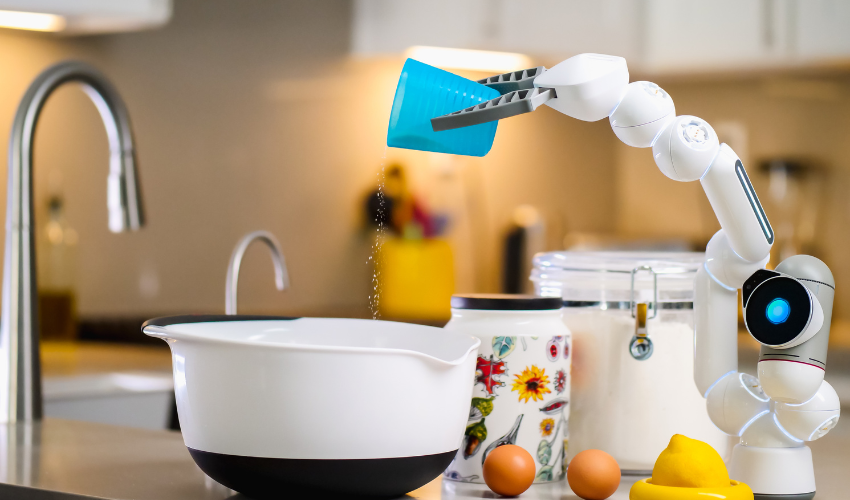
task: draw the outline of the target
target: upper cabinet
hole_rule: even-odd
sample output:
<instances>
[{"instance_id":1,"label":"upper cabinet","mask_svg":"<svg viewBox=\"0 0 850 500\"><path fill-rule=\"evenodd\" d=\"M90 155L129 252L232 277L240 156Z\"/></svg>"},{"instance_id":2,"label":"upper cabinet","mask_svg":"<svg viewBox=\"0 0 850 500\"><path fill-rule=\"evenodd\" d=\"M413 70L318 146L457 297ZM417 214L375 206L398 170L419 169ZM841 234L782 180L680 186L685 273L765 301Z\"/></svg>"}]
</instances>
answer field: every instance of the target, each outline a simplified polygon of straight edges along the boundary
<instances>
[{"instance_id":1,"label":"upper cabinet","mask_svg":"<svg viewBox=\"0 0 850 500\"><path fill-rule=\"evenodd\" d=\"M355 0L351 50L362 55L399 53L413 44L526 53L550 64L580 52L600 52L626 57L632 69L648 73L681 73L763 68L794 67L850 60L850 0L714 0L707 2L671 0L446 0Z\"/></svg>"},{"instance_id":2,"label":"upper cabinet","mask_svg":"<svg viewBox=\"0 0 850 500\"><path fill-rule=\"evenodd\" d=\"M162 26L170 20L172 12L172 0L0 0L0 27L42 31L60 32L64 34L88 34L143 30Z\"/></svg>"},{"instance_id":3,"label":"upper cabinet","mask_svg":"<svg viewBox=\"0 0 850 500\"><path fill-rule=\"evenodd\" d=\"M446 47L521 52L556 60L581 52L602 52L626 56L635 55L638 26L635 21L640 13L635 0L606 0L584 1L561 0L404 0L355 0L352 33L352 51L361 55L397 54L414 45L426 45Z\"/></svg>"},{"instance_id":4,"label":"upper cabinet","mask_svg":"<svg viewBox=\"0 0 850 500\"><path fill-rule=\"evenodd\" d=\"M850 1L844 0L797 0L795 25L797 29L796 38L791 45L796 56L803 60L811 61L839 59L844 59L850 57Z\"/></svg>"},{"instance_id":5,"label":"upper cabinet","mask_svg":"<svg viewBox=\"0 0 850 500\"><path fill-rule=\"evenodd\" d=\"M645 70L667 72L705 71L715 69L726 69L745 65L765 63L767 54L771 51L765 41L765 34L768 30L762 1L744 0L713 0L709 2L702 2L667 0L648 0L643 3L643 10L640 22L640 40L642 48L639 55L639 63Z\"/></svg>"}]
</instances>

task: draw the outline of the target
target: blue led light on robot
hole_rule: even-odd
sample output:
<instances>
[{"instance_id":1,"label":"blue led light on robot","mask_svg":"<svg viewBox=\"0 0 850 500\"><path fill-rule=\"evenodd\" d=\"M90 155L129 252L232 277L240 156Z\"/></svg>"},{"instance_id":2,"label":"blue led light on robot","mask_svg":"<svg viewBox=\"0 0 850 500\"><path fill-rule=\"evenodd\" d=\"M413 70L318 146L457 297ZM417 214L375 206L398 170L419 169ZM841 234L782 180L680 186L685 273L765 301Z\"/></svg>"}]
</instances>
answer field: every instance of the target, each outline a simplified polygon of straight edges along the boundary
<instances>
[{"instance_id":1,"label":"blue led light on robot","mask_svg":"<svg viewBox=\"0 0 850 500\"><path fill-rule=\"evenodd\" d=\"M774 324L780 324L786 322L790 314L790 305L787 300L780 298L774 298L768 305L765 312L767 319Z\"/></svg>"}]
</instances>

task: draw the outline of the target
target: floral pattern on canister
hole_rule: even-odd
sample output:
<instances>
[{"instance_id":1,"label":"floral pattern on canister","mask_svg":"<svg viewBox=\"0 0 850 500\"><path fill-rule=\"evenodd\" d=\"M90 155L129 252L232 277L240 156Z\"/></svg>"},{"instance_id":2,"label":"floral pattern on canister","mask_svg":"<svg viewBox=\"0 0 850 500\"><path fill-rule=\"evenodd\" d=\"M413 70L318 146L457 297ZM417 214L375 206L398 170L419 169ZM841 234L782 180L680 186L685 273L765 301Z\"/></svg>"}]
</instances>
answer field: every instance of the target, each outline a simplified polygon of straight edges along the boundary
<instances>
[{"instance_id":1,"label":"floral pattern on canister","mask_svg":"<svg viewBox=\"0 0 850 500\"><path fill-rule=\"evenodd\" d=\"M493 402L495 396L488 398L483 398L473 397L471 403L467 427L464 436L462 450L463 458L466 459L476 454L480 449L481 445L487 437L487 429L485 423L485 419L493 410Z\"/></svg>"},{"instance_id":2,"label":"floral pattern on canister","mask_svg":"<svg viewBox=\"0 0 850 500\"><path fill-rule=\"evenodd\" d=\"M540 425L540 429L542 436L547 437L551 435L555 428L555 421L551 418L547 418L542 421Z\"/></svg>"},{"instance_id":3,"label":"floral pattern on canister","mask_svg":"<svg viewBox=\"0 0 850 500\"><path fill-rule=\"evenodd\" d=\"M521 324L497 329L488 336L486 330L471 332L483 341L476 362L476 369L467 425L457 456L444 475L447 481L483 483L483 460L497 447L514 443L532 454L536 466L535 483L563 480L570 392L570 357L564 357L570 346L570 335L559 319L542 326ZM519 331L534 332L535 335L515 335Z\"/></svg>"},{"instance_id":4,"label":"floral pattern on canister","mask_svg":"<svg viewBox=\"0 0 850 500\"><path fill-rule=\"evenodd\" d=\"M546 347L546 355L548 360L554 362L558 360L560 355L560 337L556 336L547 342Z\"/></svg>"},{"instance_id":5,"label":"floral pattern on canister","mask_svg":"<svg viewBox=\"0 0 850 500\"><path fill-rule=\"evenodd\" d=\"M538 368L535 364L530 367L526 367L521 374L516 375L511 390L519 393L518 400L527 403L531 400L536 401L543 401L543 395L552 392L547 386L549 383L549 378L545 373L545 368Z\"/></svg>"},{"instance_id":6,"label":"floral pattern on canister","mask_svg":"<svg viewBox=\"0 0 850 500\"><path fill-rule=\"evenodd\" d=\"M492 354L489 359L479 356L477 357L475 383L483 384L484 388L488 395L494 395L495 388L505 386L505 383L500 381L494 377L505 374L507 368L504 361L494 361Z\"/></svg>"},{"instance_id":7,"label":"floral pattern on canister","mask_svg":"<svg viewBox=\"0 0 850 500\"><path fill-rule=\"evenodd\" d=\"M510 336L499 336L492 339L492 346L495 356L500 359L507 357L516 347L517 338Z\"/></svg>"},{"instance_id":8,"label":"floral pattern on canister","mask_svg":"<svg viewBox=\"0 0 850 500\"><path fill-rule=\"evenodd\" d=\"M562 414L564 410L569 403L567 399L561 398L557 398L559 399L552 400L539 410L546 415L551 415Z\"/></svg>"},{"instance_id":9,"label":"floral pattern on canister","mask_svg":"<svg viewBox=\"0 0 850 500\"><path fill-rule=\"evenodd\" d=\"M565 370L561 369L556 372L554 386L557 394L561 394L566 390L567 376Z\"/></svg>"},{"instance_id":10,"label":"floral pattern on canister","mask_svg":"<svg viewBox=\"0 0 850 500\"><path fill-rule=\"evenodd\" d=\"M465 432L463 444L463 458L466 459L477 454L480 450L481 444L487 439L487 429L485 423L486 418L479 421L468 424Z\"/></svg>"}]
</instances>

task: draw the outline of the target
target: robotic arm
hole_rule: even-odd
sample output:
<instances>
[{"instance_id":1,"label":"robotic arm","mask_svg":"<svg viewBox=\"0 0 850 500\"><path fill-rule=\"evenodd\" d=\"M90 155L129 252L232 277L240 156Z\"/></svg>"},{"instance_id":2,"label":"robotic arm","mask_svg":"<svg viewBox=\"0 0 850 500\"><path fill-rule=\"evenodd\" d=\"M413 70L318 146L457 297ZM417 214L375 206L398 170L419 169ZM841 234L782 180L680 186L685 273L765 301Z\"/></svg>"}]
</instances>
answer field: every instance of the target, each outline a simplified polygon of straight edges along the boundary
<instances>
[{"instance_id":1,"label":"robotic arm","mask_svg":"<svg viewBox=\"0 0 850 500\"><path fill-rule=\"evenodd\" d=\"M695 384L706 399L710 419L724 432L741 438L730 460L732 475L750 485L758 495L780 495L784 498L813 498L815 489L810 449L802 444L824 436L839 419L839 400L833 388L823 380L835 282L827 266L815 257L797 256L785 260L773 271L765 269L775 236L740 159L728 145L719 143L715 130L705 121L695 116L676 116L674 102L657 84L641 81L630 83L625 59L599 54L582 54L566 60L548 70L542 67L491 77L478 81L502 93L499 98L431 120L434 131L448 130L531 112L543 104L578 120L595 121L607 117L619 140L632 147L651 148L655 163L666 177L683 182L699 180L722 227L708 243L705 262L696 277L695 304ZM757 378L737 371L737 296L740 288L748 332L761 344Z\"/></svg>"}]
</instances>

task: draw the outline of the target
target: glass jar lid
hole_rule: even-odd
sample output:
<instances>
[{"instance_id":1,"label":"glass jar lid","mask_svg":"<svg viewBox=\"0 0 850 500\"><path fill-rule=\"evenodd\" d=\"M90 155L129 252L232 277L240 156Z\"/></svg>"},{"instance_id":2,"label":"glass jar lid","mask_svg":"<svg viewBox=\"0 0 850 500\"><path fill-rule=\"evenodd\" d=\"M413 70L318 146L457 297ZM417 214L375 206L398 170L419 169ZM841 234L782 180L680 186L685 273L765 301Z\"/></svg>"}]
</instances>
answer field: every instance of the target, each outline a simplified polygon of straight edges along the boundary
<instances>
[{"instance_id":1,"label":"glass jar lid","mask_svg":"<svg viewBox=\"0 0 850 500\"><path fill-rule=\"evenodd\" d=\"M544 297L531 295L509 294L458 294L451 297L451 305L452 309L481 310L524 311L559 310L562 306L562 302L559 296L551 297Z\"/></svg>"},{"instance_id":2,"label":"glass jar lid","mask_svg":"<svg viewBox=\"0 0 850 500\"><path fill-rule=\"evenodd\" d=\"M561 297L566 307L597 304L626 305L630 308L637 302L645 302L663 308L692 308L695 273L704 262L704 253L694 252L598 252L562 251L538 254L534 258L531 278L540 296Z\"/></svg>"}]
</instances>

